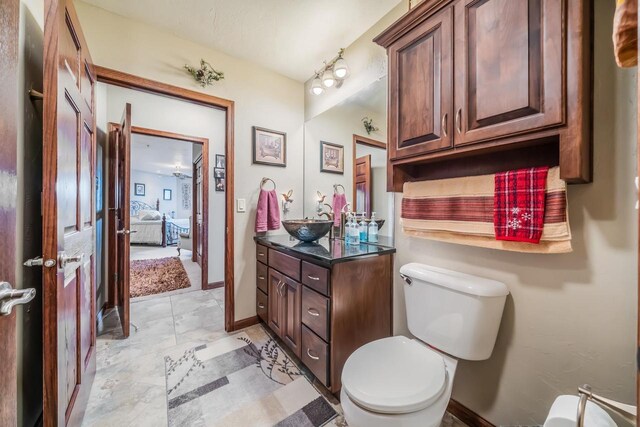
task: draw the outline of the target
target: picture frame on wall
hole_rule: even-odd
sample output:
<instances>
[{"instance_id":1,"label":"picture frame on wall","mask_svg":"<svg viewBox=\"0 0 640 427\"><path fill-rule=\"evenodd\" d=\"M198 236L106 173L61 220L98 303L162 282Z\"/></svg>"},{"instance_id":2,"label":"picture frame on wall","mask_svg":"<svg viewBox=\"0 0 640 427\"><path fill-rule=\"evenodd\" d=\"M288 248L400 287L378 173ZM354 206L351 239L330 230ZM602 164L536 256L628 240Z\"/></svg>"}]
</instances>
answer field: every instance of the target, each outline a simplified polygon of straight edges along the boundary
<instances>
[{"instance_id":1,"label":"picture frame on wall","mask_svg":"<svg viewBox=\"0 0 640 427\"><path fill-rule=\"evenodd\" d=\"M141 183L135 183L134 186L134 195L137 196L145 196L145 184Z\"/></svg>"},{"instance_id":2,"label":"picture frame on wall","mask_svg":"<svg viewBox=\"0 0 640 427\"><path fill-rule=\"evenodd\" d=\"M172 200L172 190L170 189L163 189L163 200Z\"/></svg>"},{"instance_id":3,"label":"picture frame on wall","mask_svg":"<svg viewBox=\"0 0 640 427\"><path fill-rule=\"evenodd\" d=\"M226 174L225 169L218 168L214 168L214 183L215 191L218 192L224 192L225 190Z\"/></svg>"},{"instance_id":4,"label":"picture frame on wall","mask_svg":"<svg viewBox=\"0 0 640 427\"><path fill-rule=\"evenodd\" d=\"M344 174L344 146L323 141L321 141L320 148L320 159L321 163L319 171L324 172L340 174Z\"/></svg>"},{"instance_id":5,"label":"picture frame on wall","mask_svg":"<svg viewBox=\"0 0 640 427\"><path fill-rule=\"evenodd\" d=\"M219 168L224 169L226 166L225 159L225 155L220 154L216 154L215 157L215 168Z\"/></svg>"},{"instance_id":6,"label":"picture frame on wall","mask_svg":"<svg viewBox=\"0 0 640 427\"><path fill-rule=\"evenodd\" d=\"M258 164L282 167L286 167L286 133L253 126L253 164Z\"/></svg>"}]
</instances>

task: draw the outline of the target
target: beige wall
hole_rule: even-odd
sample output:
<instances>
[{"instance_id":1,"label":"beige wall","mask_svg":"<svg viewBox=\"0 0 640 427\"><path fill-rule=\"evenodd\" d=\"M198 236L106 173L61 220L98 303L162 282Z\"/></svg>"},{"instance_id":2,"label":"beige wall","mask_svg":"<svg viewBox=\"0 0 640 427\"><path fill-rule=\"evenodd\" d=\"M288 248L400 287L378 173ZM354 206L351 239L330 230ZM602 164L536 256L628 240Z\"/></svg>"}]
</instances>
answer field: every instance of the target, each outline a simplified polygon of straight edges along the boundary
<instances>
[{"instance_id":1,"label":"beige wall","mask_svg":"<svg viewBox=\"0 0 640 427\"><path fill-rule=\"evenodd\" d=\"M234 100L236 109L235 122L235 198L247 199L248 213L235 213L235 279L236 319L242 319L255 315L255 247L253 241L256 204L260 179L265 175L275 179L279 189L294 189L294 199L302 195L302 174L304 99L302 84L246 61L240 60L172 35L166 31L110 13L82 2L76 2L77 12L93 58L96 64L123 71L136 75ZM251 165L251 129L254 125L287 132L287 168ZM201 89L182 68L184 64L197 65L202 57L225 73L225 79L206 89ZM302 204L297 201L291 207L291 216L302 216Z\"/></svg>"},{"instance_id":2,"label":"beige wall","mask_svg":"<svg viewBox=\"0 0 640 427\"><path fill-rule=\"evenodd\" d=\"M512 291L506 306L496 347L491 359L483 362L460 362L455 379L453 397L497 425L542 424L555 397L560 394L574 394L578 385L588 382L601 394L627 402L634 402L637 259L636 193L634 186L636 146L636 103L635 70L619 70L613 60L610 34L614 3L597 1L595 11L594 184L570 186L568 194L574 253L562 255L524 255L434 242L404 237L399 224L396 233L396 269L407 262L422 262L503 281ZM396 279L395 304L396 333L407 333L402 281ZM399 194L395 199L398 212L401 198Z\"/></svg>"}]
</instances>

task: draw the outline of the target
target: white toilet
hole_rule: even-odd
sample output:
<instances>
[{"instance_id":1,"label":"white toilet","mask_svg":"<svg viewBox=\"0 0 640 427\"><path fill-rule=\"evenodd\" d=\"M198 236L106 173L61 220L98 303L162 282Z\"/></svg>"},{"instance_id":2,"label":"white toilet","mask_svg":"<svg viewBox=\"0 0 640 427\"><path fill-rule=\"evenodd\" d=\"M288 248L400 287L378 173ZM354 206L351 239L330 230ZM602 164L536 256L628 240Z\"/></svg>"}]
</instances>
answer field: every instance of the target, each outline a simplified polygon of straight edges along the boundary
<instances>
[{"instance_id":1,"label":"white toilet","mask_svg":"<svg viewBox=\"0 0 640 427\"><path fill-rule=\"evenodd\" d=\"M489 358L494 347L508 290L505 283L420 264L412 263L401 267L400 272L405 282L404 289L409 330L418 340L399 336L381 339L362 346L349 357L343 368L341 398L345 418L350 427L435 427L440 425L450 398L458 358L469 360L483 360Z\"/></svg>"}]
</instances>

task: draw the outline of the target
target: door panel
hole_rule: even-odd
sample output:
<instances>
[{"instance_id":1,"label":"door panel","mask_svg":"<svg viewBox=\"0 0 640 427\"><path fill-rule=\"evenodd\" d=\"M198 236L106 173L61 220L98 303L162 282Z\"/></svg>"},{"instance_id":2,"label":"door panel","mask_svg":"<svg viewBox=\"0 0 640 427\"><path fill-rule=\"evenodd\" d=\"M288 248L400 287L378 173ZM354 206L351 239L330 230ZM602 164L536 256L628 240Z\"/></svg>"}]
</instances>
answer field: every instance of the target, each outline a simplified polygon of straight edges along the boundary
<instances>
[{"instance_id":1,"label":"door panel","mask_svg":"<svg viewBox=\"0 0 640 427\"><path fill-rule=\"evenodd\" d=\"M192 259L202 266L202 256L203 216L203 159L202 155L194 162L194 178L195 182L194 191L194 204L195 212L194 219L192 219L192 232L194 240L194 250L192 255Z\"/></svg>"},{"instance_id":2,"label":"door panel","mask_svg":"<svg viewBox=\"0 0 640 427\"><path fill-rule=\"evenodd\" d=\"M284 294L284 305L283 309L284 325L282 338L295 354L300 358L301 352L301 297L302 285L288 278L284 278L285 284L282 290Z\"/></svg>"},{"instance_id":3,"label":"door panel","mask_svg":"<svg viewBox=\"0 0 640 427\"><path fill-rule=\"evenodd\" d=\"M95 174L95 122L92 110L94 102L94 80L92 64L71 0L56 2L46 2L45 25L43 132L43 195L42 199L43 235L43 259L57 260L56 265L43 268L44 312L44 426L76 424L81 420L95 372L95 217L95 201L92 193ZM82 63L86 65L87 78L81 78Z\"/></svg>"},{"instance_id":4,"label":"door panel","mask_svg":"<svg viewBox=\"0 0 640 427\"><path fill-rule=\"evenodd\" d=\"M2 177L2 190L6 195L17 194L17 159L18 93L18 62L19 16L20 2L16 0L2 0L0 4L0 15L2 22L0 29L0 44L2 51L0 62L0 108L1 112L0 127L0 177ZM0 357L3 367L0 371L0 426L17 426L17 397L16 318L16 309L9 316L0 316ZM2 243L2 257L0 257L0 281L7 281L15 288L19 287L16 283L16 244L17 240L16 229L16 205L11 203L1 203L0 208L0 239Z\"/></svg>"},{"instance_id":5,"label":"door panel","mask_svg":"<svg viewBox=\"0 0 640 427\"><path fill-rule=\"evenodd\" d=\"M456 56L455 60L456 130L455 145L461 145L563 123L562 95L563 91L562 66L564 50L558 41L563 40L562 31L563 2L559 0L530 0L526 1L498 0L459 0L455 6Z\"/></svg>"},{"instance_id":6,"label":"door panel","mask_svg":"<svg viewBox=\"0 0 640 427\"><path fill-rule=\"evenodd\" d=\"M390 112L391 135L390 154L391 159L400 158L448 148L452 145L450 126L452 118L453 74L453 13L451 7L447 7L421 24L418 28L401 38L389 48L390 72Z\"/></svg>"},{"instance_id":7,"label":"door panel","mask_svg":"<svg viewBox=\"0 0 640 427\"><path fill-rule=\"evenodd\" d=\"M371 155L366 155L356 159L355 164L354 183L355 199L355 212L358 213L366 212L371 214L372 198Z\"/></svg>"},{"instance_id":8,"label":"door panel","mask_svg":"<svg viewBox=\"0 0 640 427\"><path fill-rule=\"evenodd\" d=\"M123 334L126 339L130 334L130 236L129 232L130 228L130 157L131 135L131 104L126 103L118 132L117 145L117 171L116 180L118 225L116 233L117 251L117 277L116 281L117 293L116 305L118 310Z\"/></svg>"}]
</instances>

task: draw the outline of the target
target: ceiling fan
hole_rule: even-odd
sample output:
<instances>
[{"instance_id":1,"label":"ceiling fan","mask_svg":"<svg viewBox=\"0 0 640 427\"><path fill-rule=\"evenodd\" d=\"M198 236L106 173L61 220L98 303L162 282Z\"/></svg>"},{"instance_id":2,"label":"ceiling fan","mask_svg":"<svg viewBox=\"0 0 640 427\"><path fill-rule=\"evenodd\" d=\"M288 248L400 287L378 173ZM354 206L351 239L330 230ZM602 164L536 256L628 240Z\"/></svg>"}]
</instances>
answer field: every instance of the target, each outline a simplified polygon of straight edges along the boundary
<instances>
[{"instance_id":1,"label":"ceiling fan","mask_svg":"<svg viewBox=\"0 0 640 427\"><path fill-rule=\"evenodd\" d=\"M193 177L180 171L181 167L180 164L176 164L175 169L175 170L172 175L180 179L190 179Z\"/></svg>"}]
</instances>

